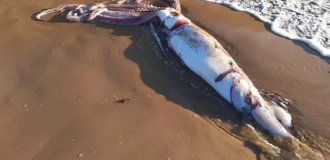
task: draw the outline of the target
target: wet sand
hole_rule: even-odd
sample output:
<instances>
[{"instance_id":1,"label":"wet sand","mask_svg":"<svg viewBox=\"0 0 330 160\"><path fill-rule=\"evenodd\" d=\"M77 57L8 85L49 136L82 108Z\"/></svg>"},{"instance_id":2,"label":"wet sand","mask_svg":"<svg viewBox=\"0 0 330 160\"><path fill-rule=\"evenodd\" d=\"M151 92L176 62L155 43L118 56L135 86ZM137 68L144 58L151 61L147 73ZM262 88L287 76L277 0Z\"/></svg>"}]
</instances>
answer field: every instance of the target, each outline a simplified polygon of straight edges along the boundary
<instances>
[{"instance_id":1,"label":"wet sand","mask_svg":"<svg viewBox=\"0 0 330 160\"><path fill-rule=\"evenodd\" d=\"M214 117L229 125L241 124L241 117L225 102L221 105L198 90L194 90L160 59L147 27L108 27L89 24L63 23L42 23L31 20L30 16L36 11L68 2L64 1L49 2L33 0L28 2L0 2L0 15L3 19L0 25L0 88L0 159L85 159L233 159L256 159L257 150L237 139L209 121L204 117ZM325 96L329 94L329 64L318 56L308 53L300 46L293 43L289 40L274 35L266 30L265 26L248 15L232 11L224 7L199 1L188 1L182 1L184 13L195 22L202 25L216 36L227 42L235 51L233 55L235 59L258 87L275 90L294 101L293 112L297 129L325 137L330 133L327 115L330 100ZM127 97L131 100L124 104L115 103L116 100ZM90 1L69 1L79 3L94 3Z\"/></svg>"}]
</instances>

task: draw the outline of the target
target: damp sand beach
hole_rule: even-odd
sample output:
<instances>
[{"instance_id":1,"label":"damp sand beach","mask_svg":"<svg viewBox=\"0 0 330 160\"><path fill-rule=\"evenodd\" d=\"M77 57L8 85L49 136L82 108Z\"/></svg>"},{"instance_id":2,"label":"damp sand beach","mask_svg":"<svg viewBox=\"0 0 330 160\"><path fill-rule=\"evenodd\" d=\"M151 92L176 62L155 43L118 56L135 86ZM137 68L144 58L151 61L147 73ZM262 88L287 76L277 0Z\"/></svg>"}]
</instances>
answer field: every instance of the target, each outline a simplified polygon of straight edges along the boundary
<instances>
[{"instance_id":1,"label":"damp sand beach","mask_svg":"<svg viewBox=\"0 0 330 160\"><path fill-rule=\"evenodd\" d=\"M32 20L31 16L34 12L69 2L61 0L54 2L33 0L19 3L12 1L0 2L0 34L0 132L0 159L33 159L37 160L50 159L171 159L257 159L261 150L232 135L228 129L239 128L243 120L228 103L212 98L203 91L193 88L191 83L203 83L187 69L176 73L174 65L168 64L163 61L173 62L160 57L150 32L148 26L134 27L105 26L62 22L54 23L43 23ZM323 58L303 45L270 33L266 25L247 14L234 11L220 5L199 1L181 1L184 14L221 41L258 88L272 90L294 101L291 110L294 118L295 129L311 141L309 145L326 144L330 134L329 116L330 94L330 71L329 60ZM73 3L91 4L95 1L69 1ZM130 98L126 103L116 103L117 100ZM220 123L214 123L215 118Z\"/></svg>"}]
</instances>

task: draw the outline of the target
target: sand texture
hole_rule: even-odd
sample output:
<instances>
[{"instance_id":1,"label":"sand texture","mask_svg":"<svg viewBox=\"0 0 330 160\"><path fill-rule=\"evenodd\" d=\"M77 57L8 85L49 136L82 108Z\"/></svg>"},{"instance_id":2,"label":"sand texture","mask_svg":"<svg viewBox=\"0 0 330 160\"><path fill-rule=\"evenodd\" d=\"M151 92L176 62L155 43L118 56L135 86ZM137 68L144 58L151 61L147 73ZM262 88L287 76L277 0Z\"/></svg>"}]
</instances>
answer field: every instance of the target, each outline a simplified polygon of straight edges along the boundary
<instances>
[{"instance_id":1,"label":"sand texture","mask_svg":"<svg viewBox=\"0 0 330 160\"><path fill-rule=\"evenodd\" d=\"M224 128L232 129L242 124L242 119L227 102L218 97L213 99L203 91L192 87L191 81L206 85L186 68L175 73L175 65L166 64L174 62L161 57L147 26L135 27L104 26L93 24L83 24L62 22L46 23L32 20L31 16L34 12L69 2L64 0L48 1L35 0L18 2L6 0L0 3L0 88L0 159L21 160L111 159L115 160L130 159L152 160L157 159L172 160L257 159L259 150L227 132ZM330 100L330 73L329 60L323 58L301 45L270 33L265 25L249 15L233 11L219 5L198 1L183 0L182 4L184 14L223 42L236 61L250 77L257 87L273 90L288 98L293 100L293 107L289 110L293 112L296 130L307 137L317 137L330 138L329 110ZM91 4L96 1L86 1L70 0L71 3ZM216 125L209 120L219 119L222 127ZM126 103L120 103L122 99Z\"/></svg>"}]
</instances>

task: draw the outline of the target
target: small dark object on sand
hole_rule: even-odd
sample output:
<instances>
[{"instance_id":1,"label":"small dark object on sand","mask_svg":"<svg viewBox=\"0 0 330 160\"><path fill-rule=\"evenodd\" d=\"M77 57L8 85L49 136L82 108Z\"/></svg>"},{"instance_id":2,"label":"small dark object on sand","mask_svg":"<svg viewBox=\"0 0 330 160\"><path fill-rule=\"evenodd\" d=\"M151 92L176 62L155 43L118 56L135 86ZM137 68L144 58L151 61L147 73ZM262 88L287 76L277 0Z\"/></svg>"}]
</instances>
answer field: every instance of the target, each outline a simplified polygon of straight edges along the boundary
<instances>
[{"instance_id":1,"label":"small dark object on sand","mask_svg":"<svg viewBox=\"0 0 330 160\"><path fill-rule=\"evenodd\" d=\"M121 98L123 99L116 100L115 103L126 103L132 99L129 98Z\"/></svg>"}]
</instances>

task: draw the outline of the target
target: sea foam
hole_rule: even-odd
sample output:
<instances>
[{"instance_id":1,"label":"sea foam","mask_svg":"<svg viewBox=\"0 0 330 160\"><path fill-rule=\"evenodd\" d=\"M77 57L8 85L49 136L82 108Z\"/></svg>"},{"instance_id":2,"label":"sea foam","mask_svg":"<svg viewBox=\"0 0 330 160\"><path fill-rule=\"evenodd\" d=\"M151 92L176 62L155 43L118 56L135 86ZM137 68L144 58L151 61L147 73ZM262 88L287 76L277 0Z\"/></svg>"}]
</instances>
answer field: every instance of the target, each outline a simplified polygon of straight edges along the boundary
<instances>
[{"instance_id":1,"label":"sea foam","mask_svg":"<svg viewBox=\"0 0 330 160\"><path fill-rule=\"evenodd\" d=\"M237 10L250 13L257 17L262 21L271 24L272 31L278 34L293 40L303 41L304 42L324 56L330 57L330 0L208 0L206 1L214 2L227 5L232 8Z\"/></svg>"}]
</instances>

